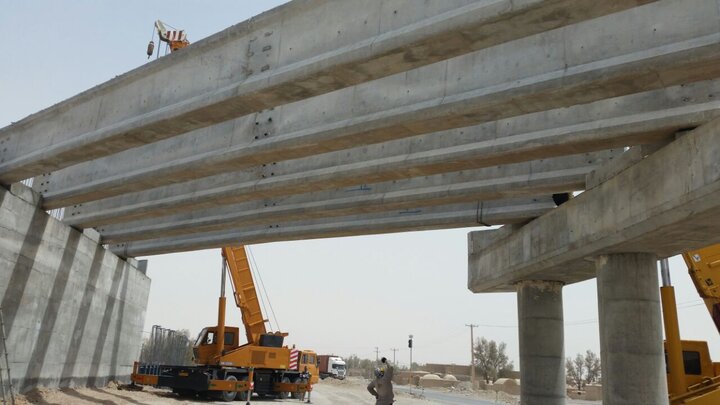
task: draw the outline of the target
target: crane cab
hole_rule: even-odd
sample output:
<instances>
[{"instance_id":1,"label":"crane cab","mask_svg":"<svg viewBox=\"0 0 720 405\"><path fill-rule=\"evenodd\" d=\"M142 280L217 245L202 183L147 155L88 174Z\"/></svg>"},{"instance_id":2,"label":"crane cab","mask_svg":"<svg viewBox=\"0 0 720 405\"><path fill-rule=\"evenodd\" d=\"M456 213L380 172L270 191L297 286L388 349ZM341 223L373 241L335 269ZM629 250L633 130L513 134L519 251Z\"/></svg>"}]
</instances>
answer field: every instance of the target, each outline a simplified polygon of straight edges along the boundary
<instances>
[{"instance_id":1,"label":"crane cab","mask_svg":"<svg viewBox=\"0 0 720 405\"><path fill-rule=\"evenodd\" d=\"M298 366L298 370L310 373L311 377L310 380L310 384L316 384L319 380L319 360L317 354L313 351L309 350L299 351Z\"/></svg>"},{"instance_id":2,"label":"crane cab","mask_svg":"<svg viewBox=\"0 0 720 405\"><path fill-rule=\"evenodd\" d=\"M681 340L685 377L685 386L689 387L695 385L712 378L720 376L720 363L713 363L710 356L707 342L703 341ZM667 360L666 363L666 374L670 372ZM665 342L666 357L667 355L667 342Z\"/></svg>"},{"instance_id":3,"label":"crane cab","mask_svg":"<svg viewBox=\"0 0 720 405\"><path fill-rule=\"evenodd\" d=\"M195 363L205 365L212 364L212 360L217 355L216 351L217 347L217 326L203 328L196 340L193 347L193 352ZM224 353L239 347L239 328L235 327L225 326L225 340L223 350Z\"/></svg>"}]
</instances>

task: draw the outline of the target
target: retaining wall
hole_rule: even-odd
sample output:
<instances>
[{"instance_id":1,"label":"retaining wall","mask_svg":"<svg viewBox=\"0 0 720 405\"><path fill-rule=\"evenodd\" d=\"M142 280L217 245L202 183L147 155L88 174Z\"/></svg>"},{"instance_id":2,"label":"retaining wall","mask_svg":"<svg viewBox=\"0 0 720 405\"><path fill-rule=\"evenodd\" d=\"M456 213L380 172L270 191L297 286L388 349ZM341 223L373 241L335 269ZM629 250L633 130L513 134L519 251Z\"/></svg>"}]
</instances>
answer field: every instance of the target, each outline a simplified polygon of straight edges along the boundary
<instances>
[{"instance_id":1,"label":"retaining wall","mask_svg":"<svg viewBox=\"0 0 720 405\"><path fill-rule=\"evenodd\" d=\"M52 217L38 207L39 197L27 187L15 183L10 190L0 187L0 305L3 311L12 379L15 391L25 392L35 387L101 386L114 379L126 380L139 353L151 279L145 275L146 261L122 260L100 245L98 236L92 231L80 232Z\"/></svg>"}]
</instances>

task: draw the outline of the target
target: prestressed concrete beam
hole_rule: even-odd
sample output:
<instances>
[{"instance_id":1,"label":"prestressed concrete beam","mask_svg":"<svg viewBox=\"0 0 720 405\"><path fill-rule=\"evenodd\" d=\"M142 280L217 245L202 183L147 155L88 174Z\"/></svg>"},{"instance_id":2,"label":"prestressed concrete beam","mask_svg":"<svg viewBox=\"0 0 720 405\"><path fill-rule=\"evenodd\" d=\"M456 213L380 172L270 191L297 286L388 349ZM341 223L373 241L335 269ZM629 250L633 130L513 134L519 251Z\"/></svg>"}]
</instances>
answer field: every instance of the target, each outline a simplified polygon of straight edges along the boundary
<instances>
[{"instance_id":1,"label":"prestressed concrete beam","mask_svg":"<svg viewBox=\"0 0 720 405\"><path fill-rule=\"evenodd\" d=\"M339 201L325 201L323 209L319 211L314 203L300 204L287 207L271 207L243 212L234 211L230 214L180 220L172 218L163 219L163 222L148 224L146 220L115 226L103 227L102 236L103 243L116 244L153 239L167 238L198 233L206 233L238 228L242 226L250 227L261 224L275 224L304 220L308 220L403 210L412 211L416 205L406 204L374 204L363 207L357 206L350 208L333 208L343 203ZM502 217L496 213L500 207L537 206L533 210L523 213L530 219L541 215L556 207L550 195L545 195L541 197L493 200L476 202L478 224L499 225L504 220L515 222L522 219L515 212L509 217ZM437 201L421 201L414 204L435 204ZM446 199L447 202L455 202L450 199Z\"/></svg>"},{"instance_id":2,"label":"prestressed concrete beam","mask_svg":"<svg viewBox=\"0 0 720 405\"><path fill-rule=\"evenodd\" d=\"M7 184L37 175L163 139L257 111L296 101L523 37L650 2L646 0L618 0L599 2L592 0L500 0L473 2L463 0L425 3L411 7L397 0L340 2L312 1L293 2L237 25L172 55L142 67L23 120L0 131L0 182Z\"/></svg>"},{"instance_id":3,"label":"prestressed concrete beam","mask_svg":"<svg viewBox=\"0 0 720 405\"><path fill-rule=\"evenodd\" d=\"M704 123L720 115L720 81L710 81L611 99L585 105L524 116L474 127L406 139L340 153L278 163L259 170L232 173L220 176L68 208L65 220L79 228L115 222L137 214L149 216L176 214L189 209L198 209L221 200L231 202L245 201L250 198L271 198L317 190L395 180L417 176L426 176L449 171L468 170L491 165L546 158L557 155L604 148L655 142L668 139L679 129Z\"/></svg>"},{"instance_id":4,"label":"prestressed concrete beam","mask_svg":"<svg viewBox=\"0 0 720 405\"><path fill-rule=\"evenodd\" d=\"M196 184L128 195L114 201L123 207L141 201L150 201L182 192L182 187L204 192L204 198L210 198L210 189L260 180L264 177L313 172L322 177L323 169L336 182L342 182L342 178L371 182L404 178L413 175L430 175L450 170L462 170L581 152L646 143L655 143L680 129L700 125L720 115L720 80L712 80L609 99L587 104L526 115L465 128L455 129L301 159L278 162L229 175L204 178ZM136 189L131 177L121 173L96 181L85 182L63 171L39 178L33 186L43 194L45 208L58 208L70 202L79 203L86 202L84 197L105 195L94 191L96 182L114 183L113 177L122 178L127 186L113 192ZM177 175L182 179L198 176L191 171ZM155 179L154 171L144 171L144 178ZM232 161L223 170L236 167ZM108 201L99 205L109 207L113 204ZM115 162L108 162L108 167L116 167ZM156 159L164 159L161 153Z\"/></svg>"},{"instance_id":5,"label":"prestressed concrete beam","mask_svg":"<svg viewBox=\"0 0 720 405\"><path fill-rule=\"evenodd\" d=\"M545 201L513 206L503 206L487 208L480 219L477 203L425 208L408 209L399 211L306 221L243 228L225 231L110 245L111 251L123 257L134 257L219 247L231 244L251 244L281 241L362 235L479 226L520 222L524 222L551 209L555 204Z\"/></svg>"},{"instance_id":6,"label":"prestressed concrete beam","mask_svg":"<svg viewBox=\"0 0 720 405\"><path fill-rule=\"evenodd\" d=\"M392 172L392 167L383 172L392 174L389 179L378 176L376 172L384 166L372 161L315 171L303 172L267 178L261 181L232 182L233 174L228 175L230 183L220 188L207 191L197 190L188 195L180 194L173 198L144 201L138 204L119 204L104 210L97 209L103 202L75 206L66 210L64 221L78 228L96 227L146 218L166 217L172 214L211 212L218 212L220 206L256 200L261 200L266 203L283 201L283 197L343 187L374 189L373 193L382 193L385 203L390 203L396 197L395 203L409 203L408 196L413 195L412 200L425 199L446 199L450 198L491 199L521 195L527 196L543 192L549 193L582 189L584 182L578 180L601 161L612 158L619 150L585 154L464 171L456 173L435 174L409 169L404 172L406 178L400 181L401 171ZM323 196L317 194L313 203L321 203L324 198L334 199L348 196L343 188L333 196ZM445 170L453 170L453 164L448 164ZM366 173L362 177L359 172Z\"/></svg>"},{"instance_id":7,"label":"prestressed concrete beam","mask_svg":"<svg viewBox=\"0 0 720 405\"><path fill-rule=\"evenodd\" d=\"M47 208L70 205L250 167L465 126L637 92L717 77L709 47L717 46L717 24L708 17L717 12L714 2L695 0L695 8L664 2L526 38L308 100L191 133L118 156L51 174L45 193ZM598 44L597 31L616 29ZM637 31L635 27L656 24L656 31ZM691 20L692 30L677 22Z\"/></svg>"},{"instance_id":8,"label":"prestressed concrete beam","mask_svg":"<svg viewBox=\"0 0 720 405\"><path fill-rule=\"evenodd\" d=\"M303 194L288 198L255 201L221 207L214 206L181 214L156 218L152 221L140 220L97 227L105 243L159 238L185 234L207 232L263 223L274 223L361 214L467 202L477 202L482 214L483 200L485 205L498 206L490 200L527 196L546 195L546 200L554 193L571 192L583 188L586 175L605 160L612 158L616 153L608 152L602 154L584 155L484 169L415 178L400 182L394 181L326 192ZM510 200L507 204L518 205L518 200Z\"/></svg>"},{"instance_id":9,"label":"prestressed concrete beam","mask_svg":"<svg viewBox=\"0 0 720 405\"><path fill-rule=\"evenodd\" d=\"M475 292L498 291L512 291L514 281L525 279L546 279L551 272L555 276L551 279L569 283L593 277L593 272L587 272L588 259L600 255L625 252L652 253L660 257L668 257L687 250L720 242L716 229L720 222L720 120L715 120L690 132L630 167L541 217L534 220L517 231L481 250L473 250L469 258L469 288ZM473 236L482 239L482 233Z\"/></svg>"}]
</instances>

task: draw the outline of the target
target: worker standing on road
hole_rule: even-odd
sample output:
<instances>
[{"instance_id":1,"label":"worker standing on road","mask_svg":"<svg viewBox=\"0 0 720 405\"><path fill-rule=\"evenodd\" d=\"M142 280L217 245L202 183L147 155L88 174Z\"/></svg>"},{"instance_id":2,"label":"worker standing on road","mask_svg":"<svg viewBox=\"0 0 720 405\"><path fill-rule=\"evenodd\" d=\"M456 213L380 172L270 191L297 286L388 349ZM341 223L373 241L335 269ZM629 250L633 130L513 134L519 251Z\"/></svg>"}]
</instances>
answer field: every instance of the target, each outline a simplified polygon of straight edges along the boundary
<instances>
[{"instance_id":1,"label":"worker standing on road","mask_svg":"<svg viewBox=\"0 0 720 405\"><path fill-rule=\"evenodd\" d=\"M376 398L376 405L392 405L394 401L394 397L392 384L392 380L394 368L386 362L387 360L384 356L381 360L381 366L375 369L375 378L367 387L368 391Z\"/></svg>"}]
</instances>

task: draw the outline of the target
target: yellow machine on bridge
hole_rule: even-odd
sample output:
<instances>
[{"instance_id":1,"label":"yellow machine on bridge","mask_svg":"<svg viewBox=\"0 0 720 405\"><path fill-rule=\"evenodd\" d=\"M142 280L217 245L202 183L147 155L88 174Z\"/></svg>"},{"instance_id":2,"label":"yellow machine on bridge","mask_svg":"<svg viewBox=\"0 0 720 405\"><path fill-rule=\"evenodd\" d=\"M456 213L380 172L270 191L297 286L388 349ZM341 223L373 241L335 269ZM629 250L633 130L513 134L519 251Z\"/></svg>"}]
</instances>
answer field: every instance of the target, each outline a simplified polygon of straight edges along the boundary
<instances>
[{"instance_id":1,"label":"yellow machine on bridge","mask_svg":"<svg viewBox=\"0 0 720 405\"><path fill-rule=\"evenodd\" d=\"M223 259L221 290L218 307L218 324L201 330L193 348L195 367L164 365L150 367L136 363L132 377L134 383L142 385L152 385L168 387L181 394L190 395L212 391L224 401L247 400L253 392L263 396L269 396L301 398L319 378L316 352L308 350L300 351L282 344L287 333L267 331L259 299L244 246L222 248ZM235 302L241 312L247 340L245 344L239 344L240 328L225 326L225 286L226 274L230 275Z\"/></svg>"},{"instance_id":2,"label":"yellow machine on bridge","mask_svg":"<svg viewBox=\"0 0 720 405\"><path fill-rule=\"evenodd\" d=\"M713 363L710 356L707 341L697 341L681 340L680 336L674 290L670 282L669 269L666 259L660 262L663 282L661 293L666 338L665 345L668 383L671 404L714 405L720 404L720 363ZM704 302L719 333L720 331L720 244L697 250L685 252L683 256L693 283Z\"/></svg>"},{"instance_id":3,"label":"yellow machine on bridge","mask_svg":"<svg viewBox=\"0 0 720 405\"><path fill-rule=\"evenodd\" d=\"M184 30L178 30L174 29L168 30L165 23L160 20L156 20L155 25L154 23L155 30L158 34L158 37L161 42L165 42L170 50L171 53L186 47L191 44L190 43ZM148 44L147 49L148 60L152 55L156 46L152 39ZM160 50L158 46L158 58Z\"/></svg>"}]
</instances>

